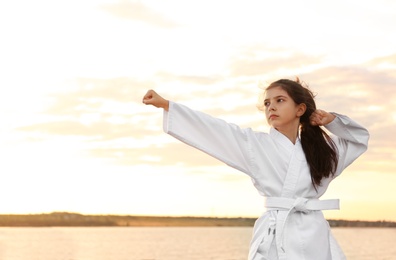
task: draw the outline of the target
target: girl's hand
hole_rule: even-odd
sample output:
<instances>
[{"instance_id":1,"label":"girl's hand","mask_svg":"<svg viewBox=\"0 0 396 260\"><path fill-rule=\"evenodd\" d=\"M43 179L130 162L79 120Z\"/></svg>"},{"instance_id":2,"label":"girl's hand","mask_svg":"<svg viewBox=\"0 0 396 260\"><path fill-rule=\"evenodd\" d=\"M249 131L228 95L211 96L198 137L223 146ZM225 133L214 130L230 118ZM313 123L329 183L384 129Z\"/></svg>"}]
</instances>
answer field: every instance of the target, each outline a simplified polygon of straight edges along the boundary
<instances>
[{"instance_id":1,"label":"girl's hand","mask_svg":"<svg viewBox=\"0 0 396 260\"><path fill-rule=\"evenodd\" d=\"M169 107L169 101L165 99L158 94L153 90L149 90L145 95L143 98L143 103L147 105L152 105L158 108L162 108L167 111L168 111Z\"/></svg>"},{"instance_id":2,"label":"girl's hand","mask_svg":"<svg viewBox=\"0 0 396 260\"><path fill-rule=\"evenodd\" d=\"M320 110L318 109L312 113L310 117L310 124L314 126L323 126L328 124L334 120L336 116L323 110Z\"/></svg>"}]
</instances>

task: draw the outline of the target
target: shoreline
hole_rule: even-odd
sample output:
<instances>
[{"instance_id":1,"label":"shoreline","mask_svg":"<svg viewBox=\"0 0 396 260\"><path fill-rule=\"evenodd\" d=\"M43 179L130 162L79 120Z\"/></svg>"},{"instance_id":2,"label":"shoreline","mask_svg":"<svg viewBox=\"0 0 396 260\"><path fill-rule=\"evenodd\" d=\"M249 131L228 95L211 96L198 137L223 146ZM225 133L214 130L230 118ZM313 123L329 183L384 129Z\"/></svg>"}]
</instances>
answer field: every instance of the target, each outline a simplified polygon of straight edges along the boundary
<instances>
[{"instance_id":1,"label":"shoreline","mask_svg":"<svg viewBox=\"0 0 396 260\"><path fill-rule=\"evenodd\" d=\"M183 216L179 217L161 216L145 216L123 215L85 215L77 213L61 212L52 212L54 213L32 214L0 214L0 227L102 227L106 226L111 227L197 227L253 227L256 218L242 217L195 217ZM339 220L327 219L331 227L375 227L396 228L396 222L388 221L371 221L349 220Z\"/></svg>"}]
</instances>

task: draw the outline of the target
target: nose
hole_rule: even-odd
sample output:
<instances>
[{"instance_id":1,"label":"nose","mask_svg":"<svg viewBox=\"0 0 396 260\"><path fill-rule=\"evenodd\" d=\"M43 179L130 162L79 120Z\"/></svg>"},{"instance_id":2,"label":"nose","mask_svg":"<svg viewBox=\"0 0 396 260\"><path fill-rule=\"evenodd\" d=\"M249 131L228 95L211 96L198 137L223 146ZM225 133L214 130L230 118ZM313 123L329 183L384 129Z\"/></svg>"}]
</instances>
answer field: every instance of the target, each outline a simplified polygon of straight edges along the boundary
<instances>
[{"instance_id":1,"label":"nose","mask_svg":"<svg viewBox=\"0 0 396 260\"><path fill-rule=\"evenodd\" d=\"M275 111L276 109L275 105L272 103L268 106L268 110L271 111Z\"/></svg>"}]
</instances>

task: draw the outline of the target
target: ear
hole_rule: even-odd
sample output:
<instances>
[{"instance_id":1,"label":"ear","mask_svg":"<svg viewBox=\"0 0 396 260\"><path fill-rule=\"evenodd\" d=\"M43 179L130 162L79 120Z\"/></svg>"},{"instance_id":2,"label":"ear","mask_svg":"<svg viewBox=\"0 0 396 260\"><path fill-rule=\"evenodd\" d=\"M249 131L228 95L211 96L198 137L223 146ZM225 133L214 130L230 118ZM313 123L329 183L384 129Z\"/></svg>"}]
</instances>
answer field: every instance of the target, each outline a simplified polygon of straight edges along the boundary
<instances>
[{"instance_id":1,"label":"ear","mask_svg":"<svg viewBox=\"0 0 396 260\"><path fill-rule=\"evenodd\" d=\"M306 104L302 103L298 105L297 110L297 114L295 114L299 117L302 117L300 116L304 115L305 112L307 108Z\"/></svg>"}]
</instances>

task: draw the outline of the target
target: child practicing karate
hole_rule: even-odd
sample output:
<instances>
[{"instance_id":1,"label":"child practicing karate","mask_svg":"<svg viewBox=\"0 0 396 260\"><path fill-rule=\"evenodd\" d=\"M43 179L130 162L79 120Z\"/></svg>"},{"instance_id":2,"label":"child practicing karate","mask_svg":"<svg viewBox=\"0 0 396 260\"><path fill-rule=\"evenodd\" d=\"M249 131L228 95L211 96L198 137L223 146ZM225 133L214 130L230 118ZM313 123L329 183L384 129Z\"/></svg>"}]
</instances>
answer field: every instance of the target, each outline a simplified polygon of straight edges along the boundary
<instances>
[{"instance_id":1,"label":"child practicing karate","mask_svg":"<svg viewBox=\"0 0 396 260\"><path fill-rule=\"evenodd\" d=\"M201 112L195 111L183 105L165 99L151 89L143 98L143 103L164 109L164 131L181 141L206 153L249 176L258 192L265 197L265 213L255 222L248 260L280 259L299 260L323 260L346 259L341 249L335 240L328 224L323 215L322 210L339 209L339 200L319 200L333 179L340 175L345 168L367 150L369 135L367 130L347 116L316 109L314 97L311 91L297 80L281 79L270 84L265 90L265 96L262 106L268 123L271 127L268 133L254 131L250 128L242 128ZM323 127L331 133L327 134Z\"/></svg>"}]
</instances>

